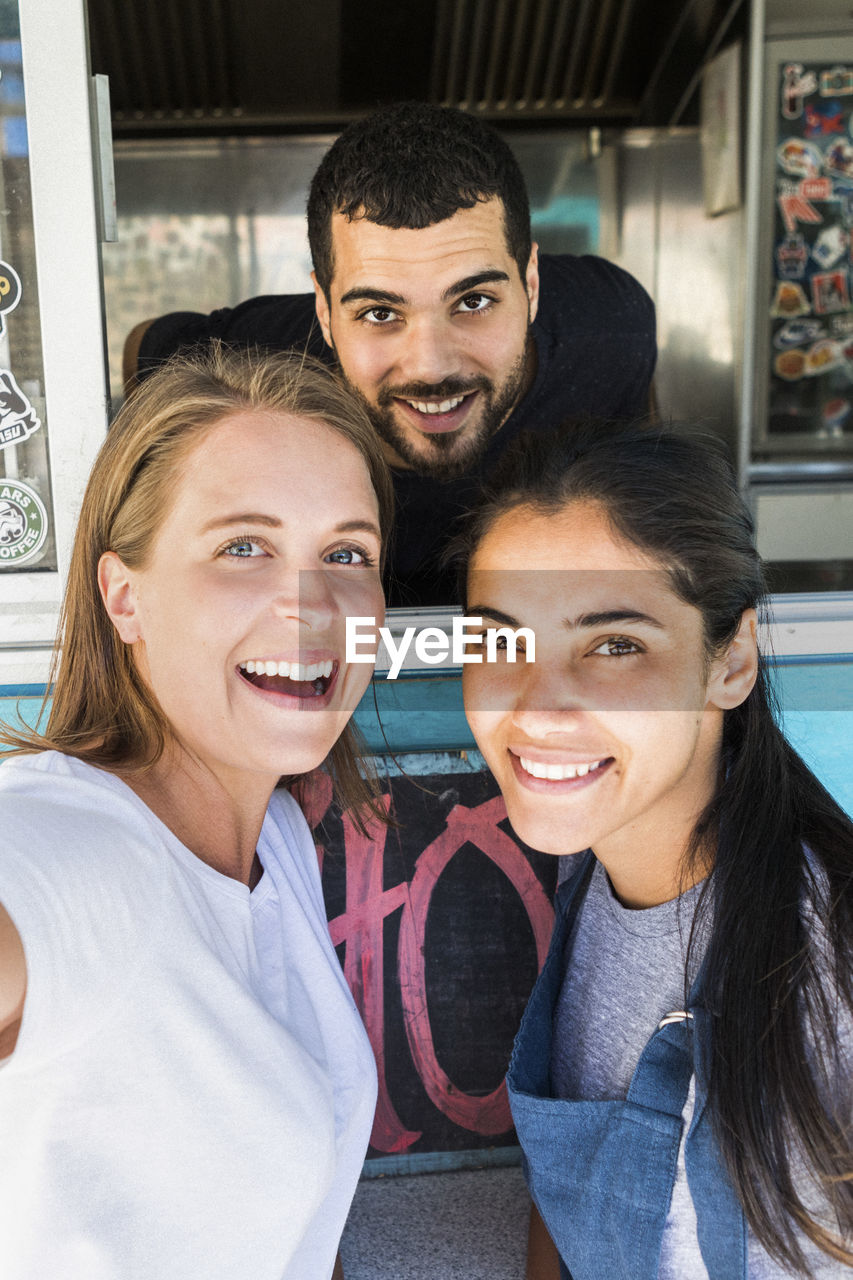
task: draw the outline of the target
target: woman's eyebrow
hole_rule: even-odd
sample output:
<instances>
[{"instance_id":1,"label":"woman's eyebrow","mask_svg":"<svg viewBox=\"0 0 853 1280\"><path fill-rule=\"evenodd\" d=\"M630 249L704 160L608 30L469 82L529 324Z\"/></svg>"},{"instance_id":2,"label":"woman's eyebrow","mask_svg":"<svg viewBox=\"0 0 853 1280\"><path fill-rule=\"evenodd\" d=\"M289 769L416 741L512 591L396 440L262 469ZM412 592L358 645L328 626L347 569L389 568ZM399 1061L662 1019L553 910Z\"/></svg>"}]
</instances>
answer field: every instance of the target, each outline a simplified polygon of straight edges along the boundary
<instances>
[{"instance_id":1,"label":"woman's eyebrow","mask_svg":"<svg viewBox=\"0 0 853 1280\"><path fill-rule=\"evenodd\" d=\"M278 517L256 512L245 512L218 516L203 526L202 534L233 525L260 525L270 528L282 528L282 522ZM380 528L373 522L366 519L355 518L350 520L338 522L331 531L335 533L360 532L370 533L381 540Z\"/></svg>"},{"instance_id":2,"label":"woman's eyebrow","mask_svg":"<svg viewBox=\"0 0 853 1280\"><path fill-rule=\"evenodd\" d=\"M486 604L480 604L474 605L466 604L465 609L466 616L473 617L488 617L501 624L516 627L520 625L516 618Z\"/></svg>"},{"instance_id":3,"label":"woman's eyebrow","mask_svg":"<svg viewBox=\"0 0 853 1280\"><path fill-rule=\"evenodd\" d=\"M570 629L591 628L613 625L623 623L639 623L649 625L662 630L665 629L663 623L651 616L632 608L619 608L610 610L586 613L574 619L564 618L564 625Z\"/></svg>"},{"instance_id":4,"label":"woman's eyebrow","mask_svg":"<svg viewBox=\"0 0 853 1280\"><path fill-rule=\"evenodd\" d=\"M574 619L568 618L563 619L563 625L572 630L614 625L624 623L639 623L649 625L661 630L665 629L664 624L650 615L632 608L619 608L610 610L586 613ZM491 618L501 624L516 627L520 625L519 620L511 615L486 604L466 604L465 613L469 616L482 616Z\"/></svg>"},{"instance_id":5,"label":"woman's eyebrow","mask_svg":"<svg viewBox=\"0 0 853 1280\"><path fill-rule=\"evenodd\" d=\"M371 534L381 541L381 533L379 528L376 523L368 520L355 518L350 520L341 522L335 525L333 530L335 533L358 532L362 532Z\"/></svg>"},{"instance_id":6,"label":"woman's eyebrow","mask_svg":"<svg viewBox=\"0 0 853 1280\"><path fill-rule=\"evenodd\" d=\"M201 531L203 534L220 528L241 524L248 525L252 524L275 528L281 527L281 521L278 517L256 512L238 512L216 517L204 525Z\"/></svg>"}]
</instances>

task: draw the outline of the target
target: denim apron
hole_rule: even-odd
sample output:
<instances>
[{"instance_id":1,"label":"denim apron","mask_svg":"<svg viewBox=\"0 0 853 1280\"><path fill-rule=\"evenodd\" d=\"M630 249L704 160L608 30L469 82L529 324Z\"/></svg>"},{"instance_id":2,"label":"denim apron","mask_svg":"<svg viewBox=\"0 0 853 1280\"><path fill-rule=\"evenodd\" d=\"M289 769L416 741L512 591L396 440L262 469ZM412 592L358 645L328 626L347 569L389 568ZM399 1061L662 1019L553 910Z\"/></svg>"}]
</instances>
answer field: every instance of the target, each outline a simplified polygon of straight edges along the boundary
<instances>
[{"instance_id":1,"label":"denim apron","mask_svg":"<svg viewBox=\"0 0 853 1280\"><path fill-rule=\"evenodd\" d=\"M699 1246L710 1280L747 1280L746 1221L718 1154L705 1104L710 1018L697 997L698 980L690 994L689 1009L665 1018L642 1051L625 1101L572 1101L550 1097L550 1066L553 1014L563 980L565 947L595 864L591 852L576 873L562 885L557 897L557 917L549 954L529 1001L515 1043L507 1079L511 1110L524 1155L525 1173L534 1200L563 1259L562 1275L574 1280L657 1280L665 1219L669 1209L683 1127L682 1113L693 1074L696 1078L696 1102L685 1144L685 1162L689 1188L697 1216Z\"/></svg>"}]
</instances>

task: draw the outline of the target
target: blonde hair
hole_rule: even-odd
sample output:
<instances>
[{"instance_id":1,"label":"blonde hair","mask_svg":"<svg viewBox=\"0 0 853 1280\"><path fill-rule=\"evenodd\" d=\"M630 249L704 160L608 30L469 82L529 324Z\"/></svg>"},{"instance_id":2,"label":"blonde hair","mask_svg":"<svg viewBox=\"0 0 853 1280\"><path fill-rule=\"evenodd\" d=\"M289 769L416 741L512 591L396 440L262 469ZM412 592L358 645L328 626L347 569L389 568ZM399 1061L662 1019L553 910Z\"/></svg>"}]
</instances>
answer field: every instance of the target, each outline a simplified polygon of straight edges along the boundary
<instances>
[{"instance_id":1,"label":"blonde hair","mask_svg":"<svg viewBox=\"0 0 853 1280\"><path fill-rule=\"evenodd\" d=\"M298 355L236 352L217 344L202 354L170 359L141 384L119 412L96 459L82 502L43 711L51 704L45 731L5 732L0 739L16 753L55 749L103 767L128 771L150 767L162 756L170 728L161 708L139 674L130 647L120 640L100 598L97 566L103 553L113 550L129 568L143 568L169 506L182 463L205 434L226 415L247 410L275 411L322 422L347 440L361 453L377 497L383 548L387 547L394 507L393 487L378 437L363 408L332 371L312 359ZM375 788L364 779L357 765L361 755L353 729L348 725L327 760L343 805L375 812Z\"/></svg>"}]
</instances>

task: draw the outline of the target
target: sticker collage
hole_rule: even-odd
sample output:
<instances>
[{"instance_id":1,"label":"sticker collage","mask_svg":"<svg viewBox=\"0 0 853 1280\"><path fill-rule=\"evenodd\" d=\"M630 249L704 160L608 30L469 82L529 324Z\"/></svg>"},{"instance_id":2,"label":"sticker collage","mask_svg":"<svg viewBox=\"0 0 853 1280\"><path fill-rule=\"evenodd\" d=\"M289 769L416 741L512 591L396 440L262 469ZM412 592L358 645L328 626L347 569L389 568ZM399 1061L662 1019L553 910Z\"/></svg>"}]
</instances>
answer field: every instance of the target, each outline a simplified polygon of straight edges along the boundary
<instances>
[{"instance_id":1,"label":"sticker collage","mask_svg":"<svg viewBox=\"0 0 853 1280\"><path fill-rule=\"evenodd\" d=\"M775 146L775 221L773 287L770 308L772 331L770 382L769 432L776 434L808 433L819 439L841 442L853 428L853 297L850 290L853 261L853 67L789 64L782 66Z\"/></svg>"},{"instance_id":2,"label":"sticker collage","mask_svg":"<svg viewBox=\"0 0 853 1280\"><path fill-rule=\"evenodd\" d=\"M29 482L7 476L0 479L0 568L25 566L37 561L41 556L48 533L48 514L42 498ZM41 422L25 393L21 390L11 370L0 368L0 451L22 444L41 427ZM16 271L10 264L0 260L0 340L6 337L6 317L18 306L23 293L21 281Z\"/></svg>"}]
</instances>

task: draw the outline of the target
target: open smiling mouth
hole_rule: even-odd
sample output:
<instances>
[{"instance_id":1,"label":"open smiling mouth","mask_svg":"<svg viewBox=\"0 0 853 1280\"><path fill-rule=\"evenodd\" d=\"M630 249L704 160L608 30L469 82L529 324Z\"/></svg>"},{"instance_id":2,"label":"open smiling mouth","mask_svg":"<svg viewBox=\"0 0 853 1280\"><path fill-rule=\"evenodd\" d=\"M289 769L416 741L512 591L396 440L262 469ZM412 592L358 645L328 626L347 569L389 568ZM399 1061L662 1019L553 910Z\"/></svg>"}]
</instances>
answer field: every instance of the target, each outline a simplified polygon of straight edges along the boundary
<instances>
[{"instance_id":1,"label":"open smiling mouth","mask_svg":"<svg viewBox=\"0 0 853 1280\"><path fill-rule=\"evenodd\" d=\"M608 772L615 762L613 756L592 757L584 761L537 761L510 750L509 754L512 767L516 777L526 789L547 793L581 790L593 784Z\"/></svg>"},{"instance_id":2,"label":"open smiling mouth","mask_svg":"<svg viewBox=\"0 0 853 1280\"><path fill-rule=\"evenodd\" d=\"M426 399L402 397L394 397L398 404L405 407L409 414L415 417L419 428L428 433L454 430L460 426L467 415L471 399L478 393L476 388L469 392L441 399Z\"/></svg>"},{"instance_id":3,"label":"open smiling mouth","mask_svg":"<svg viewBox=\"0 0 853 1280\"><path fill-rule=\"evenodd\" d=\"M240 663L238 669L241 676L253 686L266 692L306 699L323 697L329 690L337 675L338 663L329 659L322 662L307 664L268 660L250 660Z\"/></svg>"}]
</instances>

